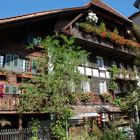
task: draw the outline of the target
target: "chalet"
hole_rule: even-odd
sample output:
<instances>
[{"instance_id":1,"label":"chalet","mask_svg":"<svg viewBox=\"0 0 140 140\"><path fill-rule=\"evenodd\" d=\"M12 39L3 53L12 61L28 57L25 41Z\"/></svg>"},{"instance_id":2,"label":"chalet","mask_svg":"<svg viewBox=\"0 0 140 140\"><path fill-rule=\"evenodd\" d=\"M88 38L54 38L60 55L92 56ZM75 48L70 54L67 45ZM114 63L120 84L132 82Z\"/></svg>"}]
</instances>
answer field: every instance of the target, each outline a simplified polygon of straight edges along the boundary
<instances>
[{"instance_id":1,"label":"chalet","mask_svg":"<svg viewBox=\"0 0 140 140\"><path fill-rule=\"evenodd\" d=\"M135 88L135 84L137 80L137 68L134 64L135 57L135 48L139 48L140 46L136 41L133 35L132 24L131 20L122 15L110 6L99 0L93 0L86 5L81 7L63 9L34 13L10 18L0 19L0 69L0 81L1 85L0 102L0 116L1 121L4 119L9 121L11 125L7 125L2 128L27 128L30 124L31 118L38 118L42 125L48 125L50 118L50 114L34 112L35 113L20 113L18 109L20 94L19 87L22 81L32 78L36 70L34 64L34 58L42 56L42 48L38 46L38 41L37 37L43 37L59 33L63 33L69 36L74 36L76 39L76 43L86 50L90 52L89 61L87 65L82 65L78 66L78 70L89 78L90 82L83 83L83 92L87 92L92 94L92 100L84 105L80 103L76 105L72 105L72 107L77 114L76 119L78 121L72 121L72 123L76 123L79 127L82 120L77 118L80 113L81 114L86 117L100 117L106 121L113 118L113 114L122 114L119 108L108 103L103 102L100 97L106 95L109 97L114 98L117 96L123 96L130 92ZM115 81L117 85L117 87L114 92L110 91L109 85L111 78L109 73L109 69L113 64L117 66L119 73ZM34 50L27 50L26 46L31 43L35 43L36 46ZM95 25L88 24L93 21ZM124 123L128 125L129 121L124 122ZM91 30L91 25L93 29Z\"/></svg>"}]
</instances>

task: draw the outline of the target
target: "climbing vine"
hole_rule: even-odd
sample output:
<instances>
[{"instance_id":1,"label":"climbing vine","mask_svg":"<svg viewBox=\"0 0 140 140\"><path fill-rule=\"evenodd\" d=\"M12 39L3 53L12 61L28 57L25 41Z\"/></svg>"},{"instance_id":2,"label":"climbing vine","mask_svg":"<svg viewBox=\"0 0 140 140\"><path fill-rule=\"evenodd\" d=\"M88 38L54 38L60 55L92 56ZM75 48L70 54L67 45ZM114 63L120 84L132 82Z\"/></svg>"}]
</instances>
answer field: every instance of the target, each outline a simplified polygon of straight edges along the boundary
<instances>
[{"instance_id":1,"label":"climbing vine","mask_svg":"<svg viewBox=\"0 0 140 140\"><path fill-rule=\"evenodd\" d=\"M67 131L68 124L68 120L72 115L72 111L70 107L70 95L74 94L73 88L76 94L76 88L80 85L82 80L86 78L85 77L81 75L77 68L78 65L85 63L87 59L88 53L80 48L80 47L75 45L75 41L74 38L69 37L65 37L67 36L60 34L62 35L54 36L49 36L44 39L41 40L41 44L43 47L43 58L38 58L36 69L36 72L33 78L27 83L23 83L21 88L25 91L24 92L21 96L20 101L20 106L19 110L22 112L42 112L52 114L54 114L54 118L52 123L51 124L51 130L54 138L57 139L65 140L67 135L66 131ZM71 82L73 86L73 87L71 87Z\"/></svg>"},{"instance_id":2,"label":"climbing vine","mask_svg":"<svg viewBox=\"0 0 140 140\"><path fill-rule=\"evenodd\" d=\"M109 89L110 91L114 93L117 88L116 78L117 78L118 73L118 69L116 65L111 65L113 66L109 67L110 76Z\"/></svg>"}]
</instances>

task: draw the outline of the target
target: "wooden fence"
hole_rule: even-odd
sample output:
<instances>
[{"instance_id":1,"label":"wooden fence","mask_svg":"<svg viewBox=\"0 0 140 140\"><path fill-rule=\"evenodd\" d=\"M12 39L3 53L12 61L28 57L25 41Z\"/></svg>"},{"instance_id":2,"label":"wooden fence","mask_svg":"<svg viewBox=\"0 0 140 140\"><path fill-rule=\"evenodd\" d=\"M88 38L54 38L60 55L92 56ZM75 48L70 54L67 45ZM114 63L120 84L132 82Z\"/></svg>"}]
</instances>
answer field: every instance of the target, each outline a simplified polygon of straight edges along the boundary
<instances>
[{"instance_id":1,"label":"wooden fence","mask_svg":"<svg viewBox=\"0 0 140 140\"><path fill-rule=\"evenodd\" d=\"M30 128L24 128L26 129L22 129L22 131L20 131L17 129L0 129L0 140L31 140L31 139L33 136L33 134ZM49 130L48 128L40 128L38 132L38 134L39 140L51 140Z\"/></svg>"}]
</instances>

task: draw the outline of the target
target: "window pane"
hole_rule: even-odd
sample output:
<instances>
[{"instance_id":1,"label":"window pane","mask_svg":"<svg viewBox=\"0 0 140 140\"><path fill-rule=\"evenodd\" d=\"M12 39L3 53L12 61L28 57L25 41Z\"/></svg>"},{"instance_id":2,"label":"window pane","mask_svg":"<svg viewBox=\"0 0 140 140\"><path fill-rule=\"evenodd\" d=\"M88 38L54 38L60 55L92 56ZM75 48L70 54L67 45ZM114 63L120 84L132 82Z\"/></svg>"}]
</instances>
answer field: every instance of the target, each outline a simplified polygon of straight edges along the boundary
<instances>
[{"instance_id":1,"label":"window pane","mask_svg":"<svg viewBox=\"0 0 140 140\"><path fill-rule=\"evenodd\" d=\"M81 85L83 93L84 92L90 92L90 82L89 81L85 81L81 83L83 84Z\"/></svg>"},{"instance_id":2,"label":"window pane","mask_svg":"<svg viewBox=\"0 0 140 140\"><path fill-rule=\"evenodd\" d=\"M13 65L14 67L18 67L18 55L14 55L13 58Z\"/></svg>"},{"instance_id":3,"label":"window pane","mask_svg":"<svg viewBox=\"0 0 140 140\"><path fill-rule=\"evenodd\" d=\"M12 55L6 55L6 66L10 67L12 59Z\"/></svg>"},{"instance_id":4,"label":"window pane","mask_svg":"<svg viewBox=\"0 0 140 140\"><path fill-rule=\"evenodd\" d=\"M0 54L0 68L2 68L4 64L4 56L1 56Z\"/></svg>"},{"instance_id":5,"label":"window pane","mask_svg":"<svg viewBox=\"0 0 140 140\"><path fill-rule=\"evenodd\" d=\"M107 92L107 88L106 81L101 81L99 84L99 90L100 94L102 94Z\"/></svg>"},{"instance_id":6,"label":"window pane","mask_svg":"<svg viewBox=\"0 0 140 140\"><path fill-rule=\"evenodd\" d=\"M10 92L10 86L8 86L6 85L5 89L5 93L9 94Z\"/></svg>"},{"instance_id":7,"label":"window pane","mask_svg":"<svg viewBox=\"0 0 140 140\"><path fill-rule=\"evenodd\" d=\"M17 87L13 86L12 89L12 93L15 94L17 93Z\"/></svg>"},{"instance_id":8,"label":"window pane","mask_svg":"<svg viewBox=\"0 0 140 140\"><path fill-rule=\"evenodd\" d=\"M97 63L98 67L102 67L100 68L104 67L103 57L102 59L102 57L98 57L97 55Z\"/></svg>"},{"instance_id":9,"label":"window pane","mask_svg":"<svg viewBox=\"0 0 140 140\"><path fill-rule=\"evenodd\" d=\"M33 59L32 62L32 73L36 73L37 71L37 63L35 59Z\"/></svg>"},{"instance_id":10,"label":"window pane","mask_svg":"<svg viewBox=\"0 0 140 140\"><path fill-rule=\"evenodd\" d=\"M28 72L30 71L30 62L31 61L27 60L26 60L25 64L26 62L25 67L25 71Z\"/></svg>"},{"instance_id":11,"label":"window pane","mask_svg":"<svg viewBox=\"0 0 140 140\"><path fill-rule=\"evenodd\" d=\"M85 72L84 71L84 67L80 66L78 66L78 72L79 70L80 74L84 74Z\"/></svg>"},{"instance_id":12,"label":"window pane","mask_svg":"<svg viewBox=\"0 0 140 140\"><path fill-rule=\"evenodd\" d=\"M92 76L92 69L90 68L85 68L86 72L86 75L91 76Z\"/></svg>"},{"instance_id":13,"label":"window pane","mask_svg":"<svg viewBox=\"0 0 140 140\"><path fill-rule=\"evenodd\" d=\"M99 77L99 70L97 69L93 69L93 76Z\"/></svg>"},{"instance_id":14,"label":"window pane","mask_svg":"<svg viewBox=\"0 0 140 140\"><path fill-rule=\"evenodd\" d=\"M24 59L20 59L19 68L19 69L21 72L25 72L25 60Z\"/></svg>"},{"instance_id":15,"label":"window pane","mask_svg":"<svg viewBox=\"0 0 140 140\"><path fill-rule=\"evenodd\" d=\"M105 77L105 71L100 71L100 77L106 78Z\"/></svg>"}]
</instances>

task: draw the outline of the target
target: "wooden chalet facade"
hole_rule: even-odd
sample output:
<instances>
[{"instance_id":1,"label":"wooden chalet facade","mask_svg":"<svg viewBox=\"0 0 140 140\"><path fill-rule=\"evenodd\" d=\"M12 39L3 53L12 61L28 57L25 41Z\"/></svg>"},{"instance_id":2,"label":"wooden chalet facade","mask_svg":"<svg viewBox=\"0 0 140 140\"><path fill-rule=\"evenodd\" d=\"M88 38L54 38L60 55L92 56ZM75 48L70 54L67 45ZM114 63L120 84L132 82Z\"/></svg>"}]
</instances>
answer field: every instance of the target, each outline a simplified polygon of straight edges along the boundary
<instances>
[{"instance_id":1,"label":"wooden chalet facade","mask_svg":"<svg viewBox=\"0 0 140 140\"><path fill-rule=\"evenodd\" d=\"M131 21L117 12L112 8L99 0L93 0L85 6L77 8L73 8L57 10L35 13L27 15L19 16L0 20L0 77L0 81L1 85L4 85L4 95L0 93L0 118L10 121L11 125L4 128L12 127L11 128L19 127L20 128L22 127L27 128L32 117L37 118L41 120L47 124L49 122L50 118L49 114L37 113L27 113L21 114L18 110L19 100L21 92L20 92L18 87L20 86L22 81L30 79L36 71L34 63L34 58L42 56L42 49L37 43L37 36L42 37L59 33L63 33L70 36L74 36L76 39L76 43L86 50L90 52L89 61L87 65L82 65L78 67L79 70L82 74L87 75L91 82L86 82L83 86L83 91L93 93L93 98L88 105L94 108L98 108L96 112L100 114L102 111L97 107L104 105L104 112L109 114L121 112L118 108L109 105L102 102L99 95L105 93L109 93L109 80L110 82L109 68L112 64L116 64L120 71L116 81L118 86L117 90L115 92L115 96L122 96L133 89L135 85L137 79L136 74L138 69L134 65L135 54L132 46L128 47L126 43L117 43L105 37L91 33L86 32L83 28L78 27L77 24L78 23L86 21L86 18L90 12L95 13L98 18L98 22L96 24L97 29L103 21L106 26L106 31L113 32L114 28L117 28L120 36L123 36L125 41L132 38L133 35L131 29L132 28ZM25 47L30 43L36 43L36 46L34 50L29 50ZM126 69L127 72L124 77L123 73ZM77 105L82 108L82 104ZM138 44L135 46L139 47ZM121 71L122 68L124 71Z\"/></svg>"}]
</instances>

